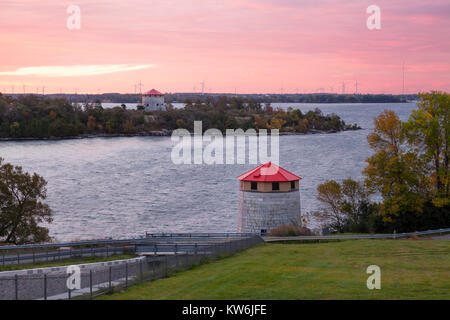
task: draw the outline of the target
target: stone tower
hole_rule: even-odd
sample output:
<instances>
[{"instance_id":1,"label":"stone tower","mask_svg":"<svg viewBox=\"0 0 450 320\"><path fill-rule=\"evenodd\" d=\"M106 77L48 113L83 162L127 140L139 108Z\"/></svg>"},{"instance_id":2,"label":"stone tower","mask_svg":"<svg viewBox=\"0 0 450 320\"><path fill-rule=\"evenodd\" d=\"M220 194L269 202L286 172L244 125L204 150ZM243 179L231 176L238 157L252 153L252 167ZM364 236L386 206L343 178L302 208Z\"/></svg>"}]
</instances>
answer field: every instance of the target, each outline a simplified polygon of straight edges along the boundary
<instances>
[{"instance_id":1,"label":"stone tower","mask_svg":"<svg viewBox=\"0 0 450 320\"><path fill-rule=\"evenodd\" d=\"M269 231L274 228L282 225L291 224L293 220L300 221L300 205L299 182L301 178L270 162L253 169L239 176L240 184L238 208L238 232L264 233Z\"/></svg>"},{"instance_id":2,"label":"stone tower","mask_svg":"<svg viewBox=\"0 0 450 320\"><path fill-rule=\"evenodd\" d=\"M164 94L154 89L151 90L146 92L142 94L142 104L144 107L145 111L162 111L166 110L165 107Z\"/></svg>"}]
</instances>

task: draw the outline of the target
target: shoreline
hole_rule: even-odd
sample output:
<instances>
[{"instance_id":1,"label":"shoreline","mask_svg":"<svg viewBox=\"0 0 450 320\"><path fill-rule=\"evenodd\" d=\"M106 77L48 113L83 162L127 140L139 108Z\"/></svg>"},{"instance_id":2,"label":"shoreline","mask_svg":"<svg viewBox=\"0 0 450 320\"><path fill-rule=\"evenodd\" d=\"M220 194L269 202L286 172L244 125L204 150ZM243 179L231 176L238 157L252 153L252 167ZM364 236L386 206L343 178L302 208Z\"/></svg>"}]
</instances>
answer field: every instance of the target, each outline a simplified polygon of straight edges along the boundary
<instances>
[{"instance_id":1,"label":"shoreline","mask_svg":"<svg viewBox=\"0 0 450 320\"><path fill-rule=\"evenodd\" d=\"M144 132L129 134L85 134L77 136L37 138L33 137L13 138L0 138L0 142L8 142L33 141L49 141L70 140L93 139L97 138L101 138L136 137L171 137L172 131L167 130L163 130L159 131ZM359 128L357 129L351 129L336 131L338 130L321 131L323 130L311 130L307 133L293 132L279 132L279 136L305 135L322 134L330 134L343 132L348 131L354 131L363 130L363 128Z\"/></svg>"}]
</instances>

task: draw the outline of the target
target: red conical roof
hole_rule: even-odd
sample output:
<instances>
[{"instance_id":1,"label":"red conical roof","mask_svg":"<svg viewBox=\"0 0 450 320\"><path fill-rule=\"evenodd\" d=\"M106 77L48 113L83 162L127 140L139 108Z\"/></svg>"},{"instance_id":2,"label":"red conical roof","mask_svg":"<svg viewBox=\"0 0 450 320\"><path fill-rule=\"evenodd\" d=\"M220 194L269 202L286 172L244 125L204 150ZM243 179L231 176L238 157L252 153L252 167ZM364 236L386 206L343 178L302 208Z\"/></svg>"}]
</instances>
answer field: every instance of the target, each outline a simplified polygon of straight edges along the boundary
<instances>
[{"instance_id":1,"label":"red conical roof","mask_svg":"<svg viewBox=\"0 0 450 320\"><path fill-rule=\"evenodd\" d=\"M282 168L270 162L259 166L237 177L239 180L244 181L272 182L297 181L303 178L297 176Z\"/></svg>"},{"instance_id":2,"label":"red conical roof","mask_svg":"<svg viewBox=\"0 0 450 320\"><path fill-rule=\"evenodd\" d=\"M154 89L151 90L144 93L143 94L143 95L148 96L159 96L163 95L162 93Z\"/></svg>"}]
</instances>

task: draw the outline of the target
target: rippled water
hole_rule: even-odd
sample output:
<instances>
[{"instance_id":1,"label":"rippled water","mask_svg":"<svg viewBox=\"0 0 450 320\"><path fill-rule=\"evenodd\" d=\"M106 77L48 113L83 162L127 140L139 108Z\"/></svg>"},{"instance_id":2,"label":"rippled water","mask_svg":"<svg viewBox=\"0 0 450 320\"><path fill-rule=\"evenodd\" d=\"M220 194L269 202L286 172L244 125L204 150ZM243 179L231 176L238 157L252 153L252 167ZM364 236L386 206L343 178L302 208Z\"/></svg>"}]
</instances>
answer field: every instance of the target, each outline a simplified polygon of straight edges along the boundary
<instances>
[{"instance_id":1,"label":"rippled water","mask_svg":"<svg viewBox=\"0 0 450 320\"><path fill-rule=\"evenodd\" d=\"M52 235L59 240L85 239L89 238L139 236L146 232L185 232L196 231L217 232L236 231L238 175L254 167L254 165L173 165L171 159L172 141L167 137L135 137L131 138L103 138L76 140L50 141L0 142L0 156L14 164L23 166L25 170L40 173L48 182L48 201L55 214L54 221L49 227ZM373 127L373 118L386 109L395 110L402 120L407 120L416 103L403 104L272 104L284 108L290 106L306 111L319 107L325 113L336 113L348 123L358 123L364 130L327 134L280 136L280 165L303 178L300 184L302 211L312 211L319 207L315 198L317 185L328 179L360 178L366 159L371 153L365 138Z\"/></svg>"}]
</instances>

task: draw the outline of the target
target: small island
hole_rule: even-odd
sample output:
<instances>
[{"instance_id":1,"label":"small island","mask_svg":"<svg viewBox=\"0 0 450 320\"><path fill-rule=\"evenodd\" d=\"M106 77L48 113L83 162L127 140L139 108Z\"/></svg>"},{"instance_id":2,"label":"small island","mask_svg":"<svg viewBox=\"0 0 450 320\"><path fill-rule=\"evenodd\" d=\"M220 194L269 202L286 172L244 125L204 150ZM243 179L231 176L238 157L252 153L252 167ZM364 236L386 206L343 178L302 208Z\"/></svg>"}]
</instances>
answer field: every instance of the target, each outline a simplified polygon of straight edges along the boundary
<instances>
[{"instance_id":1,"label":"small island","mask_svg":"<svg viewBox=\"0 0 450 320\"><path fill-rule=\"evenodd\" d=\"M0 94L0 140L56 139L125 136L169 136L174 129L183 128L193 132L194 121L203 120L203 130L217 128L223 132L227 129L277 129L284 134L333 133L348 130L355 130L362 129L356 124L346 124L337 114L323 115L320 109L316 108L305 113L297 109L274 109L269 103L263 104L255 100L236 97L209 97L205 100L185 100L185 108L174 108L171 103L167 103L165 111L145 111L141 106L136 110L128 110L124 105L111 108L103 108L100 101L92 103L73 103L65 98L53 98L35 95L13 97Z\"/></svg>"}]
</instances>

